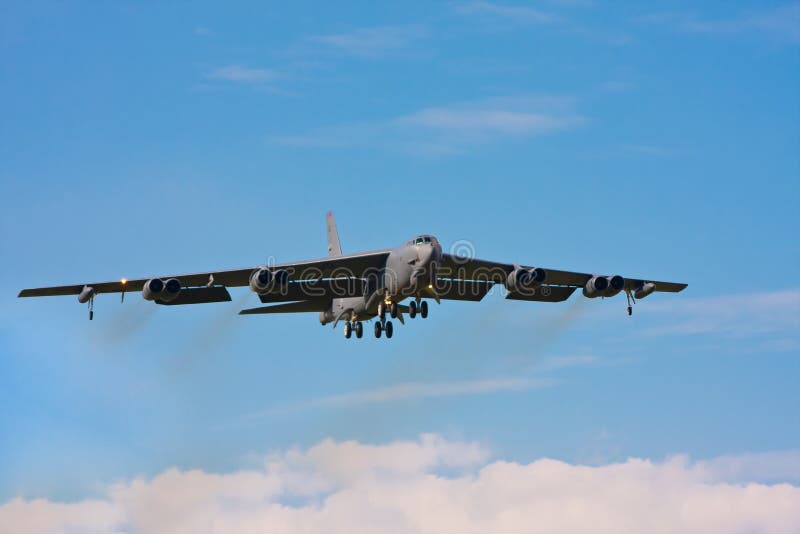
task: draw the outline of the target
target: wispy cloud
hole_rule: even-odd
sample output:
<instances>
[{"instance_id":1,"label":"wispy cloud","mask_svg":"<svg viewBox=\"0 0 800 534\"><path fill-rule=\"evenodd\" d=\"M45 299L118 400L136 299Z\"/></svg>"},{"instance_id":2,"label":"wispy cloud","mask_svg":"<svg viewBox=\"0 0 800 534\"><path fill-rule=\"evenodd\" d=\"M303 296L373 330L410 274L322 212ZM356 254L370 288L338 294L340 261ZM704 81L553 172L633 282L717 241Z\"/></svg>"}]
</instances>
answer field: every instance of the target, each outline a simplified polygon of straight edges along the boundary
<instances>
[{"instance_id":1,"label":"wispy cloud","mask_svg":"<svg viewBox=\"0 0 800 534\"><path fill-rule=\"evenodd\" d=\"M633 457L622 462L586 465L543 458L524 463L494 457L482 444L447 439L427 433L417 439L376 444L326 439L310 448L275 451L262 457L254 467L221 473L170 468L152 476L123 480L102 489L98 498L65 502L17 497L0 505L0 532L207 532L210 524L218 532L360 532L366 530L377 533L458 531L467 534L490 532L528 532L534 524L542 532L594 532L637 533L653 531L654 524L664 532L800 532L800 488L780 473L783 468L796 475L800 452L791 451L717 458L694 463L682 455L658 461ZM764 477L782 483L771 485L760 482Z\"/></svg>"},{"instance_id":2,"label":"wispy cloud","mask_svg":"<svg viewBox=\"0 0 800 534\"><path fill-rule=\"evenodd\" d=\"M485 144L504 138L523 138L547 134L574 128L586 122L585 118L573 110L573 105L570 99L556 97L523 97L519 98L495 98L481 101L425 108L381 122L349 124L315 129L300 135L284 135L271 137L272 142L284 145L330 147L370 146L398 150L426 156L439 156L462 153L467 147Z\"/></svg>"},{"instance_id":3,"label":"wispy cloud","mask_svg":"<svg viewBox=\"0 0 800 534\"><path fill-rule=\"evenodd\" d=\"M437 382L408 382L371 389L350 392L317 398L277 407L266 411L249 414L247 418L290 413L321 407L337 407L376 404L409 400L419 400L433 398L485 394L503 391L522 391L553 386L557 383L551 379L511 377L506 378Z\"/></svg>"},{"instance_id":4,"label":"wispy cloud","mask_svg":"<svg viewBox=\"0 0 800 534\"><path fill-rule=\"evenodd\" d=\"M246 67L236 64L233 64L218 68L207 73L206 77L210 79L245 84L253 84L266 82L274 80L280 77L280 73L274 70L261 68L254 68Z\"/></svg>"},{"instance_id":5,"label":"wispy cloud","mask_svg":"<svg viewBox=\"0 0 800 534\"><path fill-rule=\"evenodd\" d=\"M309 36L306 41L318 46L305 51L327 51L360 58L374 58L409 50L412 45L426 37L428 33L425 27L421 25L399 25L397 26L384 26L356 29L348 32Z\"/></svg>"},{"instance_id":6,"label":"wispy cloud","mask_svg":"<svg viewBox=\"0 0 800 534\"><path fill-rule=\"evenodd\" d=\"M648 24L659 24L670 25L687 32L721 35L756 33L783 43L800 44L800 3L795 2L787 5L744 13L736 17L717 19L705 18L692 12L659 12L647 14L636 18L637 22Z\"/></svg>"},{"instance_id":7,"label":"wispy cloud","mask_svg":"<svg viewBox=\"0 0 800 534\"><path fill-rule=\"evenodd\" d=\"M484 17L492 17L502 19L506 22L517 24L540 23L549 23L559 20L559 17L551 13L545 12L526 5L515 5L501 4L484 1L474 1L455 5L456 12L465 15L474 15Z\"/></svg>"},{"instance_id":8,"label":"wispy cloud","mask_svg":"<svg viewBox=\"0 0 800 534\"><path fill-rule=\"evenodd\" d=\"M780 333L795 334L800 331L800 289L789 289L779 291L750 293L702 298L678 298L651 303L647 308L648 312L668 314L677 320L669 324L648 329L644 332L651 334L688 334L727 333L736 336L771 333Z\"/></svg>"}]
</instances>

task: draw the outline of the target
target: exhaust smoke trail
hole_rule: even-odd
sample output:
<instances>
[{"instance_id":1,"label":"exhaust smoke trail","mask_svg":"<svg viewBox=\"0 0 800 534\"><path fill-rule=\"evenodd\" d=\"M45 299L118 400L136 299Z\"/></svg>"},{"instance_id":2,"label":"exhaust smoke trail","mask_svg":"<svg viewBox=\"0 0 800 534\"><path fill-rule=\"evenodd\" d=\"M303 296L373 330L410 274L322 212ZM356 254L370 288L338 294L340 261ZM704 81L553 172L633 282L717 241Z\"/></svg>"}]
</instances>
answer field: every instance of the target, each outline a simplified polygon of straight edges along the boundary
<instances>
[{"instance_id":1,"label":"exhaust smoke trail","mask_svg":"<svg viewBox=\"0 0 800 534\"><path fill-rule=\"evenodd\" d=\"M122 310L113 317L110 321L103 324L103 328L99 333L99 340L101 345L105 348L116 347L130 340L133 336L144 328L154 316L156 311L156 305L150 302L139 300L128 304L123 304Z\"/></svg>"},{"instance_id":2,"label":"exhaust smoke trail","mask_svg":"<svg viewBox=\"0 0 800 534\"><path fill-rule=\"evenodd\" d=\"M191 370L195 366L210 357L222 344L233 329L235 324L242 319L238 315L238 313L254 293L248 290L226 305L218 307L215 313L199 326L196 334L188 338L187 343L176 354L170 366L172 372L176 374Z\"/></svg>"}]
</instances>

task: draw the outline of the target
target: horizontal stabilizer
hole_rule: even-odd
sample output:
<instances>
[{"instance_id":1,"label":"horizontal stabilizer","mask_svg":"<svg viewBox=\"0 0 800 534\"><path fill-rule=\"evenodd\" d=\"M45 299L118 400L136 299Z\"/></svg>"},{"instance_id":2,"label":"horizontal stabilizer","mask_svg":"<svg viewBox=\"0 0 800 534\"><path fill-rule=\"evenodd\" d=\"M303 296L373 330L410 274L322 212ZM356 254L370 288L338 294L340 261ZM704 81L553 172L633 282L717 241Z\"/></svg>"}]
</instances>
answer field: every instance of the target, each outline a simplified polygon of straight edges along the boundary
<instances>
[{"instance_id":1,"label":"horizontal stabilizer","mask_svg":"<svg viewBox=\"0 0 800 534\"><path fill-rule=\"evenodd\" d=\"M246 309L239 312L240 315L263 314L288 313L318 312L330 309L330 302L326 300L311 300L309 301L291 302L262 307Z\"/></svg>"},{"instance_id":2,"label":"horizontal stabilizer","mask_svg":"<svg viewBox=\"0 0 800 534\"><path fill-rule=\"evenodd\" d=\"M211 287L183 288L175 299L167 302L163 301L156 301L157 304L166 305L176 305L195 304L219 302L226 302L231 301L231 296L225 287L221 286L215 286Z\"/></svg>"},{"instance_id":3,"label":"horizontal stabilizer","mask_svg":"<svg viewBox=\"0 0 800 534\"><path fill-rule=\"evenodd\" d=\"M559 302L567 300L577 288L574 287L552 286L543 285L532 289L523 294L511 292L507 295L507 299L528 301L551 302Z\"/></svg>"}]
</instances>

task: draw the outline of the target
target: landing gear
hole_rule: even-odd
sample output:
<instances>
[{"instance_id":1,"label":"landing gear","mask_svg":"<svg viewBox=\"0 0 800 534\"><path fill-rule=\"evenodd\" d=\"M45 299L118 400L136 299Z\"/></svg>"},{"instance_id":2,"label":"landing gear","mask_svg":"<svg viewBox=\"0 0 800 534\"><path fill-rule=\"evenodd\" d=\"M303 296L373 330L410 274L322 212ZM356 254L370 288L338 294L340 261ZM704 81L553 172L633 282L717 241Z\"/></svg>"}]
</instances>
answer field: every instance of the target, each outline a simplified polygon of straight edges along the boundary
<instances>
[{"instance_id":1,"label":"landing gear","mask_svg":"<svg viewBox=\"0 0 800 534\"><path fill-rule=\"evenodd\" d=\"M420 304L420 314L423 319L428 317L428 305L427 301L422 301Z\"/></svg>"},{"instance_id":2,"label":"landing gear","mask_svg":"<svg viewBox=\"0 0 800 534\"><path fill-rule=\"evenodd\" d=\"M351 323L348 322L344 324L344 335L346 339L350 338L352 334L352 327Z\"/></svg>"},{"instance_id":3,"label":"landing gear","mask_svg":"<svg viewBox=\"0 0 800 534\"><path fill-rule=\"evenodd\" d=\"M379 316L381 322L385 322L386 318L386 309L385 304L381 302L378 306L378 318Z\"/></svg>"},{"instance_id":4,"label":"landing gear","mask_svg":"<svg viewBox=\"0 0 800 534\"><path fill-rule=\"evenodd\" d=\"M374 325L374 334L376 338L380 338L382 333L382 323L377 321Z\"/></svg>"},{"instance_id":5,"label":"landing gear","mask_svg":"<svg viewBox=\"0 0 800 534\"><path fill-rule=\"evenodd\" d=\"M93 320L94 310L93 312L94 302L94 296L92 295L89 301L89 321Z\"/></svg>"},{"instance_id":6,"label":"landing gear","mask_svg":"<svg viewBox=\"0 0 800 534\"><path fill-rule=\"evenodd\" d=\"M635 299L628 289L624 292L626 293L627 303L627 312L628 316L632 315L633 308L633 304L635 304Z\"/></svg>"},{"instance_id":7,"label":"landing gear","mask_svg":"<svg viewBox=\"0 0 800 534\"><path fill-rule=\"evenodd\" d=\"M385 325L385 331L387 339L392 337L393 333L393 325L391 321L388 321Z\"/></svg>"},{"instance_id":8,"label":"landing gear","mask_svg":"<svg viewBox=\"0 0 800 534\"><path fill-rule=\"evenodd\" d=\"M411 319L415 318L417 314L417 305L416 301L411 301L409 304L409 310L408 314Z\"/></svg>"},{"instance_id":9,"label":"landing gear","mask_svg":"<svg viewBox=\"0 0 800 534\"><path fill-rule=\"evenodd\" d=\"M361 322L356 322L355 325L355 330L356 338L362 338L363 334L363 326Z\"/></svg>"},{"instance_id":10,"label":"landing gear","mask_svg":"<svg viewBox=\"0 0 800 534\"><path fill-rule=\"evenodd\" d=\"M396 319L398 315L398 306L396 302L392 302L389 308L390 312L390 316L394 319Z\"/></svg>"}]
</instances>

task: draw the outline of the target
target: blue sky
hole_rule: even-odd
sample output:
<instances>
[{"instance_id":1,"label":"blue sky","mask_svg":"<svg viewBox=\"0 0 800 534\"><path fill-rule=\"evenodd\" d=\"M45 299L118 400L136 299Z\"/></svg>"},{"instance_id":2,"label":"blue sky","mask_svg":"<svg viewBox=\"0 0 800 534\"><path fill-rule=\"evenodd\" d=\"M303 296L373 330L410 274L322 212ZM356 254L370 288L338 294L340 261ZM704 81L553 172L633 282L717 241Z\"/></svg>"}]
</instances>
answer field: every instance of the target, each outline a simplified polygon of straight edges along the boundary
<instances>
[{"instance_id":1,"label":"blue sky","mask_svg":"<svg viewBox=\"0 0 800 534\"><path fill-rule=\"evenodd\" d=\"M632 457L662 460L676 454L707 461L727 455L788 454L799 449L800 251L797 238L800 198L800 4L782 2L604 2L544 0L530 4L477 2L421 3L128 3L6 2L0 9L0 222L3 231L0 312L0 503L16 498L73 502L104 495L112 482L154 477L172 467L226 473L243 468L257 455L332 439L385 445L433 432L447 440L482 444L493 458L523 463L545 458L602 466ZM559 268L688 282L682 295L653 295L626 317L624 297L553 305L507 302L497 293L478 304L449 302L433 308L430 319L401 326L392 340L349 340L310 316L237 317L237 310L258 301L242 287L229 304L158 309L134 295L98 297L94 322L73 298L17 300L21 287L239 267L325 255L324 214L334 209L345 252L392 246L417 233L434 233L445 246L468 239L479 257ZM800 471L786 468L778 481L798 483Z\"/></svg>"}]
</instances>

